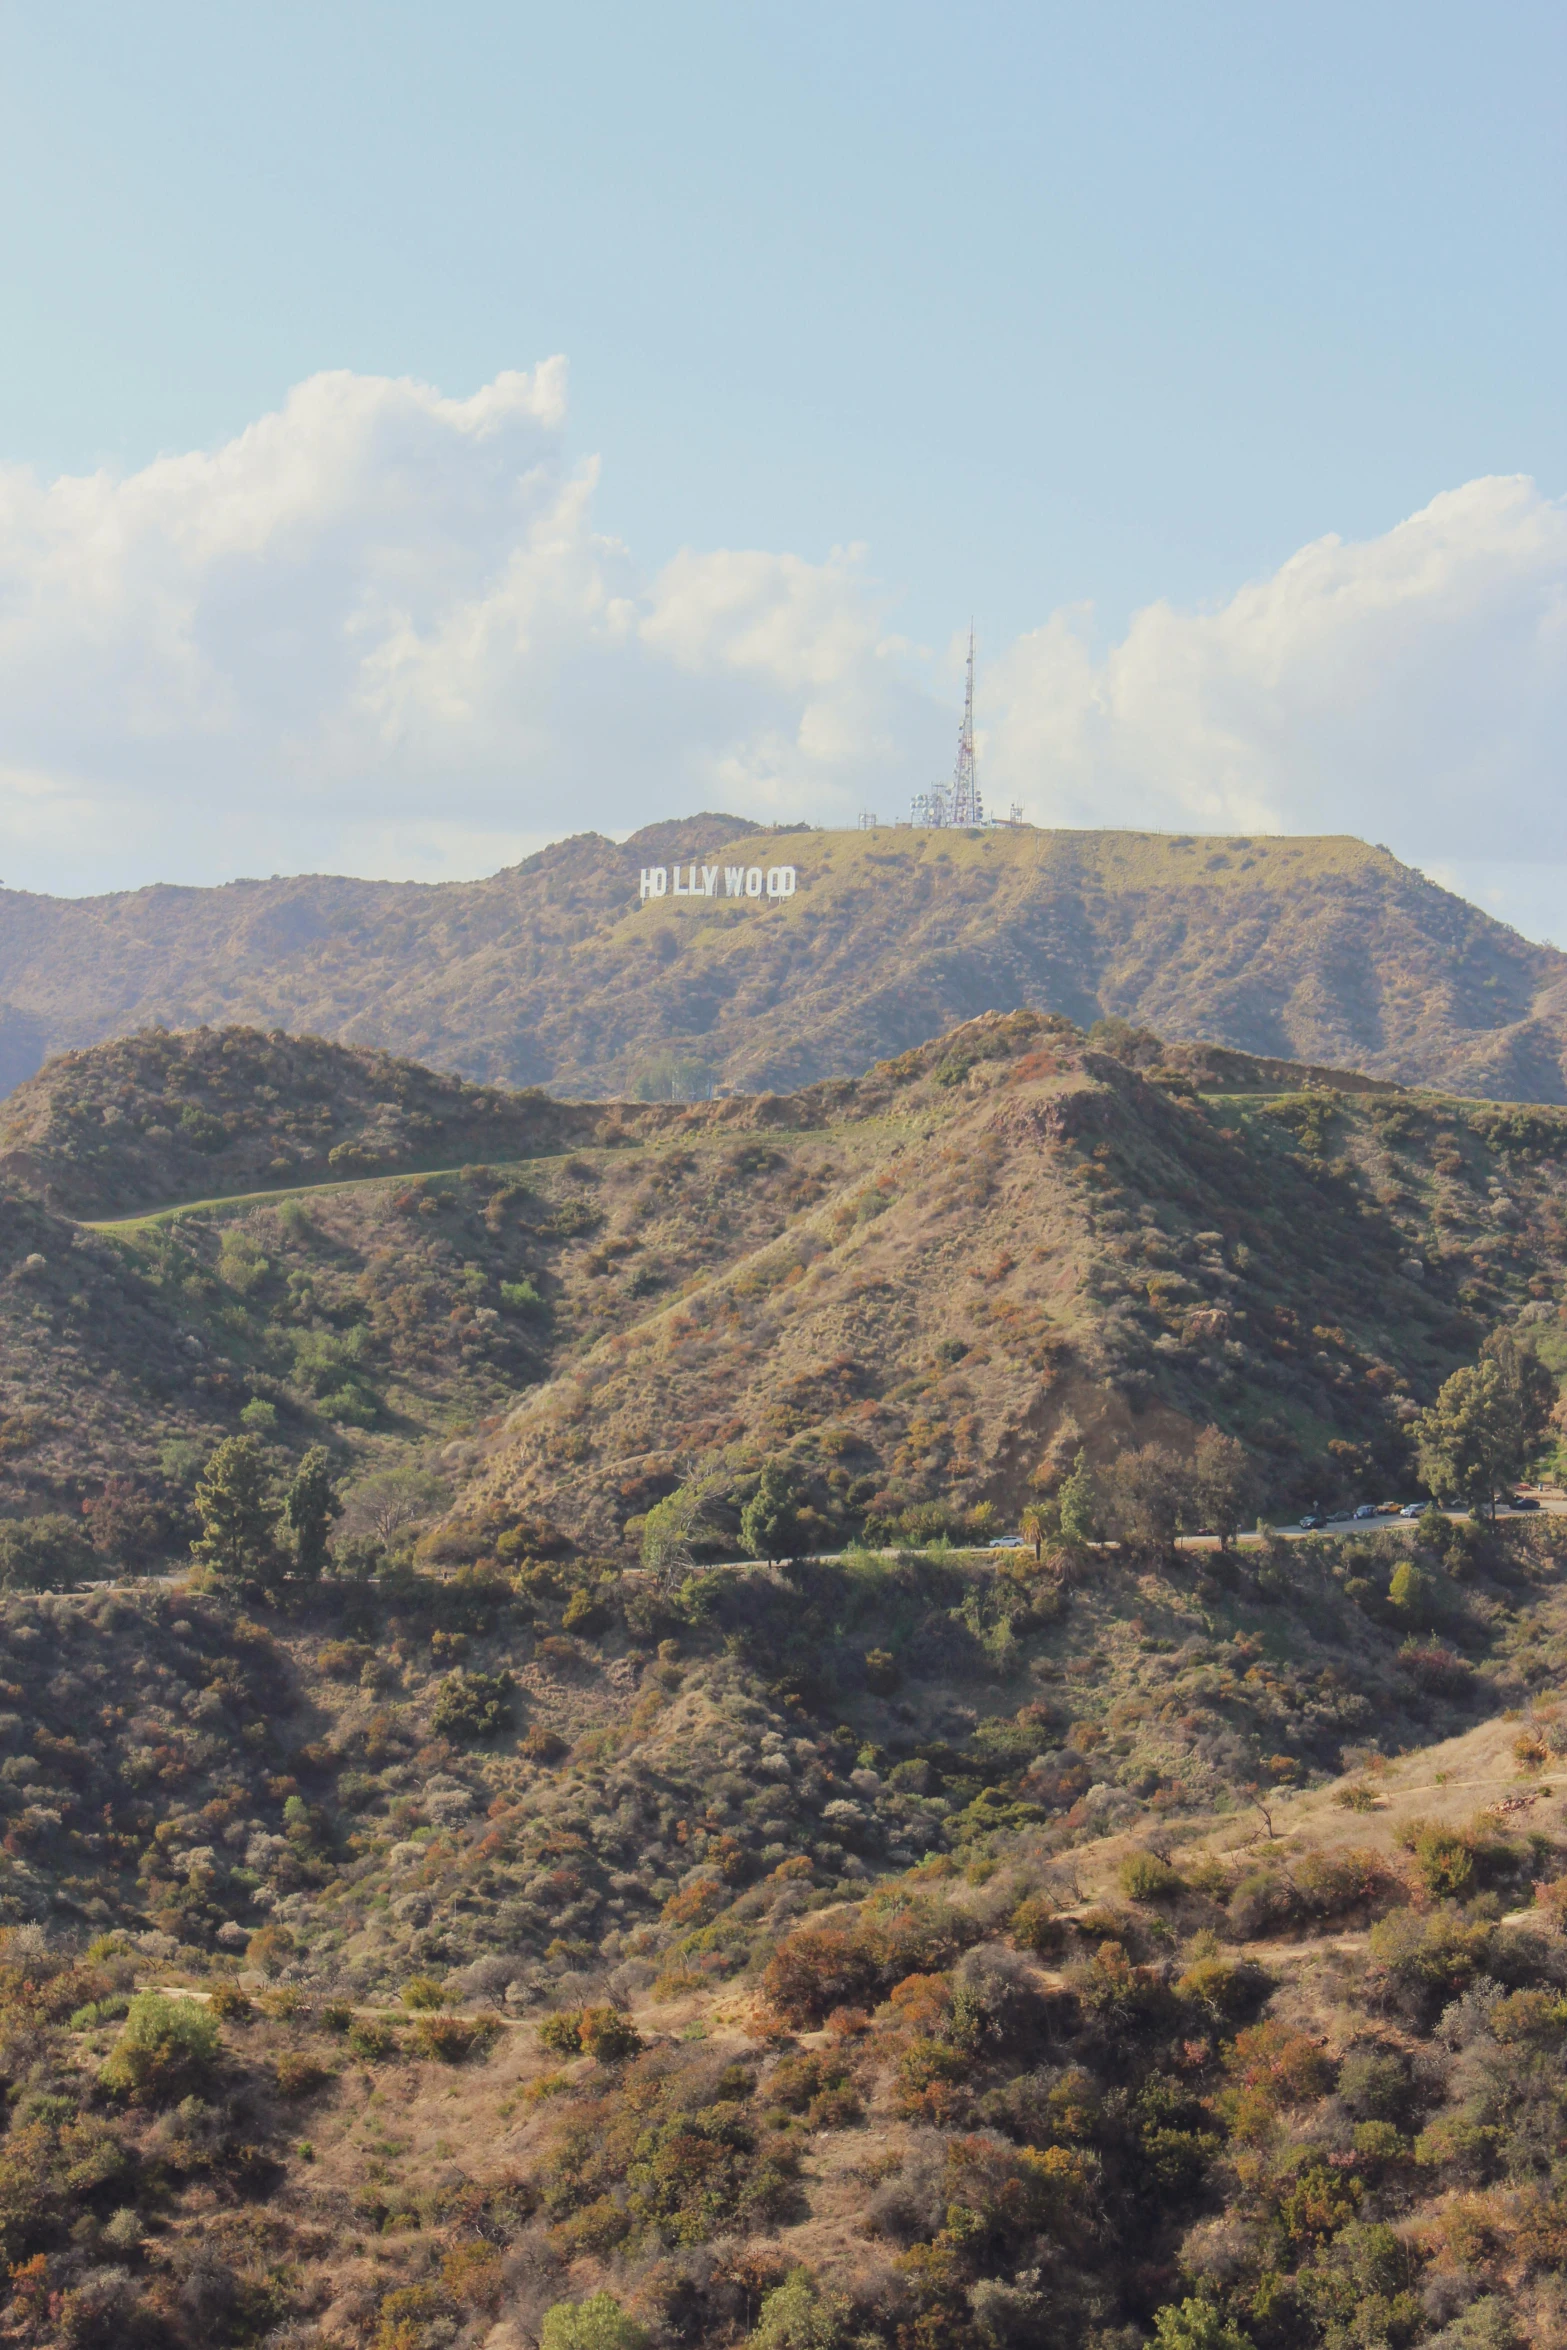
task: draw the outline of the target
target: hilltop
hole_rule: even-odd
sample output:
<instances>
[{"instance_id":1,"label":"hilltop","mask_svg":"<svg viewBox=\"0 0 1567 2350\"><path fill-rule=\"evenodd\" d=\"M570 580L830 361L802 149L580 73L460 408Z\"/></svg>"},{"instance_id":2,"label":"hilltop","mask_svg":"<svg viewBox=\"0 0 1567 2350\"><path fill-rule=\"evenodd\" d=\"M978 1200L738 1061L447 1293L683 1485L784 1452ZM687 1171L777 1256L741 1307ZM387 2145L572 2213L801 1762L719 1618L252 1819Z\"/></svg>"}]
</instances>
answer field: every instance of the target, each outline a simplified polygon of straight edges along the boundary
<instances>
[{"instance_id":1,"label":"hilltop","mask_svg":"<svg viewBox=\"0 0 1567 2350\"><path fill-rule=\"evenodd\" d=\"M305 876L199 890L162 887L75 902L0 891L0 1082L16 1084L53 1054L153 1024L281 1027L418 1058L471 1078L586 1098L701 1091L709 1085L780 1091L863 1070L986 1010L1044 1009L1086 1026L1102 1016L1279 1059L1330 1065L1492 1098L1567 1101L1567 956L1524 940L1380 850L1351 839L1221 838L1003 828L987 832L767 830L721 812L650 827L623 844L579 835L481 882L421 886ZM797 867L797 893L785 903L638 896L641 869L700 861Z\"/></svg>"},{"instance_id":2,"label":"hilltop","mask_svg":"<svg viewBox=\"0 0 1567 2350\"><path fill-rule=\"evenodd\" d=\"M375 1050L340 1047L316 1038L226 1028L173 1034L158 1029L59 1057L0 1104L0 1184L67 1214L102 1217L217 1195L454 1166L487 1155L516 1158L555 1152L602 1130L602 1120L533 1090L518 1092L475 1085Z\"/></svg>"}]
</instances>

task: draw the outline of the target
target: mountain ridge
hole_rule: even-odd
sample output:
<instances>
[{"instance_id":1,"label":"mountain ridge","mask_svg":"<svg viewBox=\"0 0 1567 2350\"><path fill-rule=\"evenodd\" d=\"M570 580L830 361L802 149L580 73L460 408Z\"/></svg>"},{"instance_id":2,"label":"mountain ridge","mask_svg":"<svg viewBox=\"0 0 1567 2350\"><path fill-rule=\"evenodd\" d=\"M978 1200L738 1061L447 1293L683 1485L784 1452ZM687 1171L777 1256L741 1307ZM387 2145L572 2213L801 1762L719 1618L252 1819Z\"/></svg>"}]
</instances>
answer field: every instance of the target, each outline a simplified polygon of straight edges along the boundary
<instances>
[{"instance_id":1,"label":"mountain ridge","mask_svg":"<svg viewBox=\"0 0 1567 2350\"><path fill-rule=\"evenodd\" d=\"M765 827L718 812L653 824L622 843L578 834L480 882L386 883L319 875L242 881L207 890L163 886L72 902L0 891L0 1085L15 1086L52 1054L152 1025L277 1027L413 1057L470 1078L588 1098L690 1094L713 1086L782 1092L861 1071L987 1010L1059 1011L1083 1026L1112 1015L1163 1035L1497 1099L1567 1101L1567 955L1524 939L1393 858L1350 837L1211 836L994 828L982 833ZM797 867L798 891L785 902L638 897L641 868L718 857Z\"/></svg>"}]
</instances>

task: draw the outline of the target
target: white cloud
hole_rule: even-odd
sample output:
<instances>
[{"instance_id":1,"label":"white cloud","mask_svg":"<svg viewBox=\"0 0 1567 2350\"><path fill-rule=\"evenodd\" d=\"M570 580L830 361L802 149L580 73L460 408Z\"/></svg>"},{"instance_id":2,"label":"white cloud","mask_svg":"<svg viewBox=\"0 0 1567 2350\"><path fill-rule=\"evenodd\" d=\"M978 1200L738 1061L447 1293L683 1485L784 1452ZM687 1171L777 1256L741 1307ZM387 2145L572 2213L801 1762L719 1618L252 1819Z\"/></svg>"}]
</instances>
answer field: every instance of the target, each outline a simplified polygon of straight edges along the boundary
<instances>
[{"instance_id":1,"label":"white cloud","mask_svg":"<svg viewBox=\"0 0 1567 2350\"><path fill-rule=\"evenodd\" d=\"M1355 545L1324 538L1214 611L1182 614L1161 603L1136 615L1124 639L1096 663L1087 649L1085 615L1061 614L1008 649L987 675L986 767L993 796L1010 789L1039 821L1293 832L1346 831L1388 842L1413 861L1567 858L1560 775L1567 708L1567 510L1521 478L1484 478L1444 495L1382 537Z\"/></svg>"},{"instance_id":2,"label":"white cloud","mask_svg":"<svg viewBox=\"0 0 1567 2350\"><path fill-rule=\"evenodd\" d=\"M651 581L592 521L597 466L567 458L564 365L556 359L457 401L413 382L322 374L218 451L164 459L123 480L105 474L42 485L21 468L0 469L0 853L7 881L66 888L312 867L441 875L486 870L572 828L623 829L715 798L792 815L800 806L851 817L867 780L903 774L931 720L918 683L880 656L883 639L856 551L814 565L785 554L684 553Z\"/></svg>"},{"instance_id":3,"label":"white cloud","mask_svg":"<svg viewBox=\"0 0 1567 2350\"><path fill-rule=\"evenodd\" d=\"M616 830L706 804L845 823L867 804L891 816L949 760L954 674L893 636L860 547L813 562L787 552L687 549L652 577L596 523L597 465L569 455L564 364L556 359L455 400L411 381L322 374L220 449L163 458L136 474L44 482L0 467L0 870L13 885L74 889L313 867L439 877L487 870L571 829ZM1542 866L1566 856L1558 779L1567 703L1567 513L1522 479L1489 479L1454 490L1376 541L1321 540L1211 612L1149 607L1102 658L1090 651L1088 614L1068 611L981 662L981 775L992 808L1015 797L1038 822L1359 832L1445 873L1538 931Z\"/></svg>"}]
</instances>

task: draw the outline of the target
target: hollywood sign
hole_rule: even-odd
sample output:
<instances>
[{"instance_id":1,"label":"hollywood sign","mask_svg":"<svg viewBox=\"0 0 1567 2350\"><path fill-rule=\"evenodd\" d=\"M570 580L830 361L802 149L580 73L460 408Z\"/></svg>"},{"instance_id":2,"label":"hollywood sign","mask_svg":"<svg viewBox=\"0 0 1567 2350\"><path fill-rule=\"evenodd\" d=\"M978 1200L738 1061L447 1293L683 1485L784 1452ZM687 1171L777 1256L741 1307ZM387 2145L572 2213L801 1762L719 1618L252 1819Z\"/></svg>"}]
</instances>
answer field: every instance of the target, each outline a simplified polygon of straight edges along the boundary
<instances>
[{"instance_id":1,"label":"hollywood sign","mask_svg":"<svg viewBox=\"0 0 1567 2350\"><path fill-rule=\"evenodd\" d=\"M709 898L722 894L726 898L752 900L784 900L795 894L797 875L794 866L758 867L724 866L693 863L688 866L642 868L640 874L640 902L666 897ZM717 887L721 877L724 886L721 893Z\"/></svg>"}]
</instances>

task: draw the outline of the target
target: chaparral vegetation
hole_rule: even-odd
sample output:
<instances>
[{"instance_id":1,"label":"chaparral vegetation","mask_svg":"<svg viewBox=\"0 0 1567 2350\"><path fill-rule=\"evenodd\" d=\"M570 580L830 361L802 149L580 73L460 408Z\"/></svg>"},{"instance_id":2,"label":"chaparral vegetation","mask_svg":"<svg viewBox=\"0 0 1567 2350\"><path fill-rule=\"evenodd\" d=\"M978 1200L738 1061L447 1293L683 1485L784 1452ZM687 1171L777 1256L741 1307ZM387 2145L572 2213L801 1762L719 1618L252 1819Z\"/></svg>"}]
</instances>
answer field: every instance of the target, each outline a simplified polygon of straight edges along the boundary
<instances>
[{"instance_id":1,"label":"chaparral vegetation","mask_svg":"<svg viewBox=\"0 0 1567 2350\"><path fill-rule=\"evenodd\" d=\"M1567 1115L1343 1081L1022 1013L980 1020L850 1081L791 1096L599 1107L491 1097L392 1062L237 1030L130 1040L47 1070L17 1097L0 1226L0 1982L2 2341L75 2350L675 2350L684 2343L824 2350L1508 2350L1567 2341L1567 1523L1533 1489L1555 1473L1567 1220Z\"/></svg>"}]
</instances>

